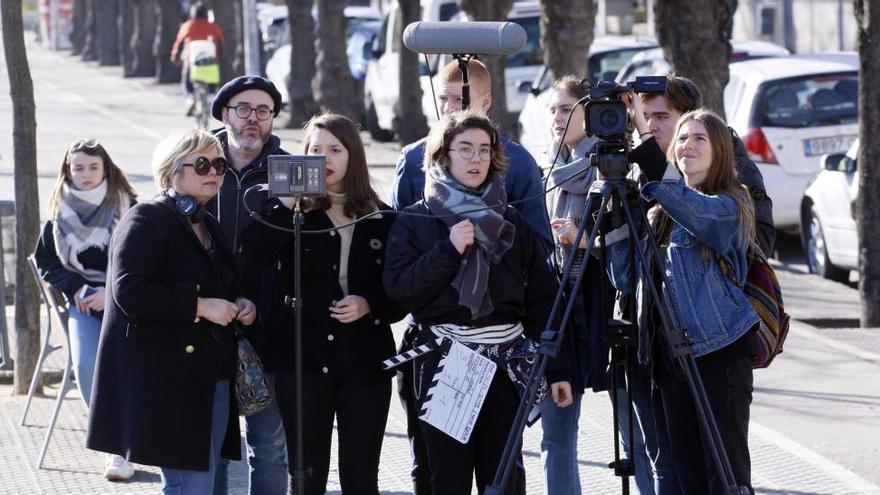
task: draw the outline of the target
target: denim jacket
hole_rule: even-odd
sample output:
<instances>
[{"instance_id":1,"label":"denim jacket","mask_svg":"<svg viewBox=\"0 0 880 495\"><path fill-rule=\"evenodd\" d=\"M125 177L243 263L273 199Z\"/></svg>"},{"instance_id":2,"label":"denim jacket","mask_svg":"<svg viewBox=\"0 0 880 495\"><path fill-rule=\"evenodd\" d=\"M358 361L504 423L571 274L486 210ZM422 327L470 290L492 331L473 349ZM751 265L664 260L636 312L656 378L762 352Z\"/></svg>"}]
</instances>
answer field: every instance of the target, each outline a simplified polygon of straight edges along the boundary
<instances>
[{"instance_id":1,"label":"denim jacket","mask_svg":"<svg viewBox=\"0 0 880 495\"><path fill-rule=\"evenodd\" d=\"M664 263L664 271L669 282L663 297L672 303L673 311L672 318L680 324L690 338L694 355L698 357L722 348L736 341L759 321L742 289L722 271L718 258L719 254L732 268L733 274L740 283L744 281L748 268L747 248L740 243L738 225L738 212L736 202L729 195L708 195L687 187L682 179L668 180L651 182L642 187L642 195L647 201L656 200L674 221L670 234L668 247L660 253ZM631 292L629 241L608 244L609 275L616 288L623 293ZM637 290L638 318L640 333L640 361L646 364L649 360L650 339L653 335L649 328L652 307L649 303L648 291L639 278ZM644 253L647 239L642 239L640 246Z\"/></svg>"}]
</instances>

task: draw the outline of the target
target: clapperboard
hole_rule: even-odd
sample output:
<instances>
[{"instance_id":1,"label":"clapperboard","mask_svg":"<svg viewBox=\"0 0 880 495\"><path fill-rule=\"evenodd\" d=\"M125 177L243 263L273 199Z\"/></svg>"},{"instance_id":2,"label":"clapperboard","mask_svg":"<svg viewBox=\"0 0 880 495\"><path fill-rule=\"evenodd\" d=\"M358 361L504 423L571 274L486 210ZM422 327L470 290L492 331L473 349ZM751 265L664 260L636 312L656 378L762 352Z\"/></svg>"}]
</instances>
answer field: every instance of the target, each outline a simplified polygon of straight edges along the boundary
<instances>
[{"instance_id":1,"label":"clapperboard","mask_svg":"<svg viewBox=\"0 0 880 495\"><path fill-rule=\"evenodd\" d=\"M496 363L460 343L453 341L448 353L441 360L425 396L423 406L419 414L420 419L432 425L463 444L467 443L473 430L497 367Z\"/></svg>"}]
</instances>

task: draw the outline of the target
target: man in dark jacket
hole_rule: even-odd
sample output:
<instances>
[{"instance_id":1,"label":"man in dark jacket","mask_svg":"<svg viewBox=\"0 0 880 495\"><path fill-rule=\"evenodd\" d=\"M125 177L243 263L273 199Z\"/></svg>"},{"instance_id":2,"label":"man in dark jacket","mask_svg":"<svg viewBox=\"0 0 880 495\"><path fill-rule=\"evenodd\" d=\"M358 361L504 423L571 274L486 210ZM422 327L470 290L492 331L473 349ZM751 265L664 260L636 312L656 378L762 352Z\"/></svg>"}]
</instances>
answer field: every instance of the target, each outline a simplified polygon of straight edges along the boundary
<instances>
[{"instance_id":1,"label":"man in dark jacket","mask_svg":"<svg viewBox=\"0 0 880 495\"><path fill-rule=\"evenodd\" d=\"M245 194L251 186L267 183L268 155L289 154L280 147L280 139L272 133L273 120L281 106L281 96L272 82L259 76L242 76L227 83L217 92L212 105L212 116L225 124L214 132L221 142L230 165L218 195L206 207L218 220L238 260L245 288L258 291L254 296L258 311L268 295L258 293L271 287L266 279L272 272L258 267L245 265L239 244L239 236L252 221L245 204ZM250 470L249 487L251 494L285 495L288 489L288 462L285 435L281 417L277 404L273 402L270 406L257 414L246 417L246 438ZM266 199L266 192L252 191L247 197L247 206L254 211L260 211ZM262 338L259 319L248 336L262 358L265 354L262 348ZM226 472L218 472L218 481L226 487ZM271 373L273 364L264 359L264 364Z\"/></svg>"}]
</instances>

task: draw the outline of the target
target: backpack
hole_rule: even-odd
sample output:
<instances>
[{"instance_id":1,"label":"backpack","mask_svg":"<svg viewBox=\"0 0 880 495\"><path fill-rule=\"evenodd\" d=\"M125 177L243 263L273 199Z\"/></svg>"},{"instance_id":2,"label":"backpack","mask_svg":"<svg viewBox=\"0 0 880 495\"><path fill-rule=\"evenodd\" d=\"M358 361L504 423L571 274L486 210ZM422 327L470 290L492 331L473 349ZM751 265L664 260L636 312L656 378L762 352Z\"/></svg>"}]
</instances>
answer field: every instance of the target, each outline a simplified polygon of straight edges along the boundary
<instances>
[{"instance_id":1,"label":"backpack","mask_svg":"<svg viewBox=\"0 0 880 495\"><path fill-rule=\"evenodd\" d=\"M781 289L774 271L763 252L756 244L748 248L748 270L744 284L737 283L742 289L760 320L759 324L748 335L752 351L752 360L753 368L767 368L778 354L782 353L784 342L788 334L790 317L785 311ZM728 263L718 256L722 269L732 280L736 281Z\"/></svg>"}]
</instances>

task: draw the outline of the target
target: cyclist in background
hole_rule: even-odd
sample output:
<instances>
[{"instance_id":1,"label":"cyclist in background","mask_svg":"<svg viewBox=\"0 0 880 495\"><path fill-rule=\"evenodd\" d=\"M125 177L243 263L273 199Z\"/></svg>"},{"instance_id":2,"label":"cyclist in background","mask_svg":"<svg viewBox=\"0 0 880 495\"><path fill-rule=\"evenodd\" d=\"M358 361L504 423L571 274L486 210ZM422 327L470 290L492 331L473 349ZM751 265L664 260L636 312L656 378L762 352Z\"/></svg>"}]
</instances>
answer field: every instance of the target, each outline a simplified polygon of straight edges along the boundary
<instances>
[{"instance_id":1,"label":"cyclist in background","mask_svg":"<svg viewBox=\"0 0 880 495\"><path fill-rule=\"evenodd\" d=\"M215 59L219 60L222 44L224 39L223 32L219 25L208 20L209 9L201 1L191 4L190 11L190 18L181 25L171 51L170 58L175 63L181 65L182 71L182 79L187 105L187 115L191 116L195 110L196 102L194 89L190 74L190 42L194 41L209 40L213 41L215 45Z\"/></svg>"}]
</instances>

